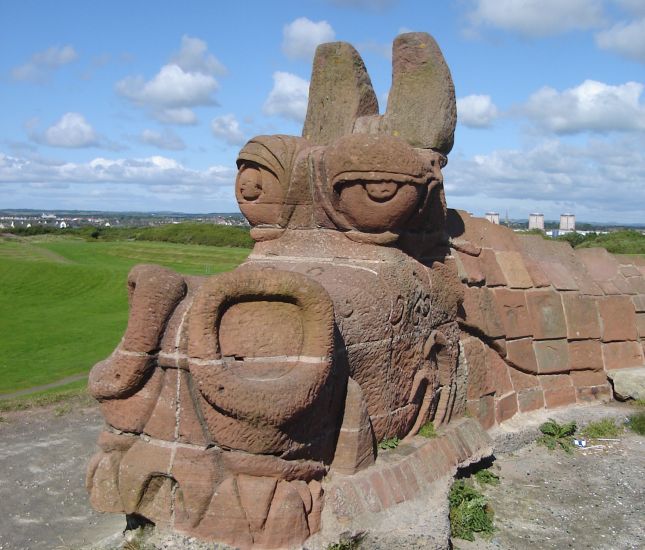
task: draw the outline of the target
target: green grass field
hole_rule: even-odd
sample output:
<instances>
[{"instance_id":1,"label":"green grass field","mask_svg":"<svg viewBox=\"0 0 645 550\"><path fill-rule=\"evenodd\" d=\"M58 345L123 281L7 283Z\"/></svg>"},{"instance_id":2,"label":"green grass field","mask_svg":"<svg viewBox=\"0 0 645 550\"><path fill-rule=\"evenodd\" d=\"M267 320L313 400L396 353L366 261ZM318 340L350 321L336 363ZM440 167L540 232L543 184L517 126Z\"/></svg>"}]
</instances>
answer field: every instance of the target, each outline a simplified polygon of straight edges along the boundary
<instances>
[{"instance_id":1,"label":"green grass field","mask_svg":"<svg viewBox=\"0 0 645 550\"><path fill-rule=\"evenodd\" d=\"M231 270L246 258L250 249L135 241L89 241L77 238L44 235L39 237L0 239L0 395L56 381L66 377L89 372L93 364L109 355L123 334L127 321L126 277L130 267L142 263L153 263L166 266L182 273L206 275Z\"/></svg>"}]
</instances>

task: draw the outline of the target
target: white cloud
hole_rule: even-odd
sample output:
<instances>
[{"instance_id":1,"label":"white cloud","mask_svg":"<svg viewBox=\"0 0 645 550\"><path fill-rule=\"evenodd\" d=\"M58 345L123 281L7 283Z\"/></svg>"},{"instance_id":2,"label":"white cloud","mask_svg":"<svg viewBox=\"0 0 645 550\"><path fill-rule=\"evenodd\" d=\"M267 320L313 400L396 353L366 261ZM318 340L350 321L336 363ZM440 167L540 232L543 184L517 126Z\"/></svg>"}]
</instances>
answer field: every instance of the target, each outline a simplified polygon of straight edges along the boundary
<instances>
[{"instance_id":1,"label":"white cloud","mask_svg":"<svg viewBox=\"0 0 645 550\"><path fill-rule=\"evenodd\" d=\"M477 207L504 212L506 208L518 210L525 215L537 208L554 217L564 210L573 210L580 220L595 221L642 222L642 206L645 202L645 139L631 136L615 140L591 140L583 145L571 145L556 139L546 141L530 149L497 150L489 154L463 158L452 156L444 172L448 205L474 211Z\"/></svg>"},{"instance_id":2,"label":"white cloud","mask_svg":"<svg viewBox=\"0 0 645 550\"><path fill-rule=\"evenodd\" d=\"M636 131L645 129L645 104L640 101L644 86L636 81L615 86L591 80L587 80L578 86L560 92L550 87L544 87L531 95L523 110L540 127L559 134L570 134L587 131L600 133L612 131Z\"/></svg>"},{"instance_id":3,"label":"white cloud","mask_svg":"<svg viewBox=\"0 0 645 550\"><path fill-rule=\"evenodd\" d=\"M170 57L170 63L178 66L186 72L195 72L213 75L224 75L227 71L225 67L215 56L208 52L207 47L207 43L201 39L184 35L182 39L180 51Z\"/></svg>"},{"instance_id":4,"label":"white cloud","mask_svg":"<svg viewBox=\"0 0 645 550\"><path fill-rule=\"evenodd\" d=\"M645 2L642 0L615 0L623 9L635 15L645 15Z\"/></svg>"},{"instance_id":5,"label":"white cloud","mask_svg":"<svg viewBox=\"0 0 645 550\"><path fill-rule=\"evenodd\" d=\"M498 109L492 101L490 96L486 95L471 95L456 99L457 103L458 121L465 126L473 128L485 128L490 127L494 119L498 117Z\"/></svg>"},{"instance_id":6,"label":"white cloud","mask_svg":"<svg viewBox=\"0 0 645 550\"><path fill-rule=\"evenodd\" d=\"M192 125L197 123L197 118L195 112L188 108L173 108L171 109L164 109L153 111L154 118L164 123L182 125Z\"/></svg>"},{"instance_id":7,"label":"white cloud","mask_svg":"<svg viewBox=\"0 0 645 550\"><path fill-rule=\"evenodd\" d=\"M159 132L145 128L140 137L141 142L166 150L182 150L186 148L184 141L172 131L168 129Z\"/></svg>"},{"instance_id":8,"label":"white cloud","mask_svg":"<svg viewBox=\"0 0 645 550\"><path fill-rule=\"evenodd\" d=\"M20 80L37 82L46 80L54 70L77 59L78 55L74 48L69 44L64 46L53 46L43 51L33 54L28 62L13 69L11 75L14 80Z\"/></svg>"},{"instance_id":9,"label":"white cloud","mask_svg":"<svg viewBox=\"0 0 645 550\"><path fill-rule=\"evenodd\" d=\"M128 77L118 82L116 86L117 92L136 103L156 107L168 108L185 107L214 104L212 94L218 89L218 84L212 76L201 73L195 73L187 72L177 65L164 65L154 78L147 82L141 77Z\"/></svg>"},{"instance_id":10,"label":"white cloud","mask_svg":"<svg viewBox=\"0 0 645 550\"><path fill-rule=\"evenodd\" d=\"M80 113L68 112L63 115L60 120L45 130L42 135L34 133L32 136L36 141L53 147L72 148L81 148L86 147L99 146L99 137L92 127Z\"/></svg>"},{"instance_id":11,"label":"white cloud","mask_svg":"<svg viewBox=\"0 0 645 550\"><path fill-rule=\"evenodd\" d=\"M601 49L608 50L625 57L645 64L645 17L629 22L621 22L616 24L610 28L597 33L595 37L596 43Z\"/></svg>"},{"instance_id":12,"label":"white cloud","mask_svg":"<svg viewBox=\"0 0 645 550\"><path fill-rule=\"evenodd\" d=\"M232 185L235 174L234 168L214 165L202 171L190 169L174 159L162 156L152 156L144 158L130 158L110 159L99 157L85 163L52 163L37 159L10 156L0 153L0 183L24 183L35 184L54 183L77 184L136 184L165 186L170 185L197 185L201 186L224 185Z\"/></svg>"},{"instance_id":13,"label":"white cloud","mask_svg":"<svg viewBox=\"0 0 645 550\"><path fill-rule=\"evenodd\" d=\"M225 68L213 55L208 53L206 43L198 38L183 36L180 51L173 55L170 62L162 67L154 77L147 81L141 76L130 76L118 81L115 87L117 93L139 106L146 109L159 121L176 124L193 124L198 120L191 108L199 106L217 105L213 95L220 86L213 75L225 73Z\"/></svg>"},{"instance_id":14,"label":"white cloud","mask_svg":"<svg viewBox=\"0 0 645 550\"><path fill-rule=\"evenodd\" d=\"M238 122L233 114L228 114L215 118L211 123L211 127L213 134L217 137L223 139L228 145L242 145L246 140L244 135L241 130Z\"/></svg>"},{"instance_id":15,"label":"white cloud","mask_svg":"<svg viewBox=\"0 0 645 550\"><path fill-rule=\"evenodd\" d=\"M291 59L296 59L300 58L309 60L313 57L316 47L321 43L334 41L335 37L335 32L329 23L325 21L314 22L305 17L301 17L284 26L283 31L283 38L282 49L286 56Z\"/></svg>"},{"instance_id":16,"label":"white cloud","mask_svg":"<svg viewBox=\"0 0 645 550\"><path fill-rule=\"evenodd\" d=\"M526 36L536 37L552 35L572 30L579 30L593 28L599 26L603 23L603 12L601 0L473 0L473 8L467 16L474 27L487 26L499 28Z\"/></svg>"},{"instance_id":17,"label":"white cloud","mask_svg":"<svg viewBox=\"0 0 645 550\"><path fill-rule=\"evenodd\" d=\"M303 122L306 115L309 86L309 82L293 74L286 72L277 71L273 73L274 85L263 107L263 112L268 115L275 115L299 122Z\"/></svg>"}]
</instances>

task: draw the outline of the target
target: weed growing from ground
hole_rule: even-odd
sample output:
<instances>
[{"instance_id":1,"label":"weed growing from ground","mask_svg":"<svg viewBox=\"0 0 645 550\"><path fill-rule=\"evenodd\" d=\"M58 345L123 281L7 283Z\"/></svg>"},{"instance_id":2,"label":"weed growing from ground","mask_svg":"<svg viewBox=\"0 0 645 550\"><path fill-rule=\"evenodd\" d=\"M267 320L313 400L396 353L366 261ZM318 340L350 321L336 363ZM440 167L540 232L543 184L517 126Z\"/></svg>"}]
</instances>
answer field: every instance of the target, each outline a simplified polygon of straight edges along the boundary
<instances>
[{"instance_id":1,"label":"weed growing from ground","mask_svg":"<svg viewBox=\"0 0 645 550\"><path fill-rule=\"evenodd\" d=\"M433 438L437 436L434 424L430 421L422 426L419 431L417 435L427 438Z\"/></svg>"},{"instance_id":2,"label":"weed growing from ground","mask_svg":"<svg viewBox=\"0 0 645 550\"><path fill-rule=\"evenodd\" d=\"M539 426L539 430L543 435L537 439L537 443L545 446L550 450L554 450L559 447L563 449L566 453L571 453L573 449L572 437L575 433L577 429L577 424L573 421L562 425L550 418L548 421Z\"/></svg>"},{"instance_id":3,"label":"weed growing from ground","mask_svg":"<svg viewBox=\"0 0 645 550\"><path fill-rule=\"evenodd\" d=\"M359 532L358 534L345 538L343 534L340 541L329 545L326 550L357 550L360 546L361 542L365 536L365 532Z\"/></svg>"},{"instance_id":4,"label":"weed growing from ground","mask_svg":"<svg viewBox=\"0 0 645 550\"><path fill-rule=\"evenodd\" d=\"M606 418L590 423L581 431L582 435L589 439L608 438L612 438L616 437L622 433L622 428L618 426L612 418Z\"/></svg>"},{"instance_id":5,"label":"weed growing from ground","mask_svg":"<svg viewBox=\"0 0 645 550\"><path fill-rule=\"evenodd\" d=\"M499 476L494 473L488 469L481 469L474 473L474 477L480 485L498 485L500 482Z\"/></svg>"},{"instance_id":6,"label":"weed growing from ground","mask_svg":"<svg viewBox=\"0 0 645 550\"><path fill-rule=\"evenodd\" d=\"M479 533L485 535L490 535L494 532L493 519L493 512L483 495L463 480L458 480L451 487L449 497L451 532L451 536L474 542L474 534Z\"/></svg>"},{"instance_id":7,"label":"weed growing from ground","mask_svg":"<svg viewBox=\"0 0 645 550\"><path fill-rule=\"evenodd\" d=\"M399 445L400 441L397 436L396 437L390 438L382 440L378 445L379 449L385 450L389 449L393 449L397 447Z\"/></svg>"},{"instance_id":8,"label":"weed growing from ground","mask_svg":"<svg viewBox=\"0 0 645 550\"><path fill-rule=\"evenodd\" d=\"M628 419L627 426L633 431L641 436L645 436L645 412L639 412L631 415Z\"/></svg>"}]
</instances>

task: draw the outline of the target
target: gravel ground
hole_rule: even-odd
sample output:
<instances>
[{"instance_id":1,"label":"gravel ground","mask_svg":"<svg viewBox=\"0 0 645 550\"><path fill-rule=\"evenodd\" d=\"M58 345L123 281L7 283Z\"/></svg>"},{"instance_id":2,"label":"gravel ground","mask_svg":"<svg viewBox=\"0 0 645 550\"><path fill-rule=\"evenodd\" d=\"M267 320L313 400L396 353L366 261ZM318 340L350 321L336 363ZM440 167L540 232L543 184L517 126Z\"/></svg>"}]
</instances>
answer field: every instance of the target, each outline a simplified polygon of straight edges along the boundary
<instances>
[{"instance_id":1,"label":"gravel ground","mask_svg":"<svg viewBox=\"0 0 645 550\"><path fill-rule=\"evenodd\" d=\"M103 538L124 527L124 517L97 513L91 509L84 486L85 470L90 457L95 450L95 444L103 422L97 408L86 408L65 412L69 405L61 405L47 409L2 414L3 419L0 425L0 550L77 549L91 541Z\"/></svg>"},{"instance_id":2,"label":"gravel ground","mask_svg":"<svg viewBox=\"0 0 645 550\"><path fill-rule=\"evenodd\" d=\"M575 407L566 410L536 413L515 418L493 433L498 451L493 468L501 477L501 484L485 490L495 511L497 530L491 541L454 541L455 548L463 550L525 549L628 549L645 548L644 518L645 514L645 438L629 433L616 442L605 442L602 449L578 450L569 455L527 443L535 438L539 424L551 415L560 421L575 419L580 425L608 415L622 420L633 410L622 406L611 406ZM82 408L59 415L60 407L17 413L4 413L0 428L0 550L29 549L76 550L120 532L124 527L124 516L96 513L90 508L84 486L85 469L103 422L96 408ZM446 527L435 517L439 505L426 502L403 508L383 519L381 527L368 532L361 549L432 548L432 525ZM100 547L118 548L117 542ZM169 548L186 547L181 544L165 546ZM111 541L124 540L112 536Z\"/></svg>"},{"instance_id":3,"label":"gravel ground","mask_svg":"<svg viewBox=\"0 0 645 550\"><path fill-rule=\"evenodd\" d=\"M478 540L474 543L458 540L453 541L455 548L461 550L530 549L645 549L645 438L627 431L618 441L597 442L601 448L577 449L571 454L560 451L551 451L534 443L515 450L497 454L492 470L500 476L501 484L488 487L483 491L494 511L496 531L491 541ZM634 410L615 405L602 408L584 409L578 408L552 415L563 421L574 419L581 425L598 418L612 416L619 421ZM524 418L528 426L525 431L532 431L532 426L544 420L545 414ZM497 433L498 439L503 440L505 434ZM505 442L513 441L513 437L507 437Z\"/></svg>"}]
</instances>

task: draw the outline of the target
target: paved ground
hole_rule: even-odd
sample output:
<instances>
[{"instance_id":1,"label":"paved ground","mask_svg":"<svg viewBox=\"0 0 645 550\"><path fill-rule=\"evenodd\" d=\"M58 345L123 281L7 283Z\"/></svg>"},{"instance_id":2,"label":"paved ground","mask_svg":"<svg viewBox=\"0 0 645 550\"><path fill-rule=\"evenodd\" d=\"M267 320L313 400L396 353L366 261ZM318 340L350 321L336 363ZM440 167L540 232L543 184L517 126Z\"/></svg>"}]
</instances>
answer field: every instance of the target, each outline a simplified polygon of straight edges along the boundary
<instances>
[{"instance_id":1,"label":"paved ground","mask_svg":"<svg viewBox=\"0 0 645 550\"><path fill-rule=\"evenodd\" d=\"M10 393L0 394L0 400L8 400L42 391L67 385L71 383L85 379L88 377L87 373L83 374L73 375L51 383L36 386Z\"/></svg>"},{"instance_id":2,"label":"paved ground","mask_svg":"<svg viewBox=\"0 0 645 550\"><path fill-rule=\"evenodd\" d=\"M572 418L582 423L609 415L622 418L631 411L622 406L579 408L516 418L494 434L499 450L495 464L503 482L486 490L496 514L497 532L491 541L478 540L474 543L456 540L455 547L461 550L529 549L628 549L645 548L645 480L645 438L629 434L618 442L607 442L604 449L577 451L572 455L551 452L526 443L536 436L538 424L551 415L563 421ZM96 408L83 408L58 416L56 407L46 410L6 413L0 427L0 550L78 549L117 533L125 526L123 516L99 514L91 510L84 487L85 467L94 449L102 421ZM422 507L413 511L401 508L400 512L409 517L398 526L416 516L415 523L423 527L423 531L387 528L387 537L377 532L369 533L361 549L428 548L431 525L437 523L431 512L424 521ZM186 546L168 545L158 547L181 548Z\"/></svg>"}]
</instances>

